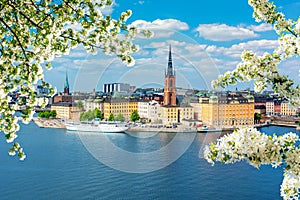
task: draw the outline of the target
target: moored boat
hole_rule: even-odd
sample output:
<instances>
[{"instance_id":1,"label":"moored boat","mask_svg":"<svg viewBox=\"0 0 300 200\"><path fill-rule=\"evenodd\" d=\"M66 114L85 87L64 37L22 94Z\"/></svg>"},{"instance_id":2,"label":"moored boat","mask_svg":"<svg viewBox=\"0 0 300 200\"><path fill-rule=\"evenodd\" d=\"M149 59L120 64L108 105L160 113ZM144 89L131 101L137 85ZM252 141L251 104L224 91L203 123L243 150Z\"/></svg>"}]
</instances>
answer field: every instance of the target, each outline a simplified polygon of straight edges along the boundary
<instances>
[{"instance_id":1,"label":"moored boat","mask_svg":"<svg viewBox=\"0 0 300 200\"><path fill-rule=\"evenodd\" d=\"M70 131L90 132L94 132L113 133L121 133L126 131L130 127L127 127L125 123L108 123L90 124L86 124L80 123L82 124L66 124L66 129Z\"/></svg>"}]
</instances>

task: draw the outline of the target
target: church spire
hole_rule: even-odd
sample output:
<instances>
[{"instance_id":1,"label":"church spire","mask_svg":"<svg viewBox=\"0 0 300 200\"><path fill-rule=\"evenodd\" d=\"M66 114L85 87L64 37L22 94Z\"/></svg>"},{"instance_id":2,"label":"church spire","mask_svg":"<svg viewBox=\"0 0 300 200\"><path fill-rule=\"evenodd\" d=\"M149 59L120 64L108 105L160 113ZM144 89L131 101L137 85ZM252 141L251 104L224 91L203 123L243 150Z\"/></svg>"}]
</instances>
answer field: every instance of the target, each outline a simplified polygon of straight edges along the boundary
<instances>
[{"instance_id":1,"label":"church spire","mask_svg":"<svg viewBox=\"0 0 300 200\"><path fill-rule=\"evenodd\" d=\"M172 57L171 48L171 44L169 47L169 53L168 66L166 76L174 76L175 75L172 62Z\"/></svg>"},{"instance_id":2,"label":"church spire","mask_svg":"<svg viewBox=\"0 0 300 200\"><path fill-rule=\"evenodd\" d=\"M66 71L66 75L64 87L64 93L69 95L69 88L68 75Z\"/></svg>"},{"instance_id":3,"label":"church spire","mask_svg":"<svg viewBox=\"0 0 300 200\"><path fill-rule=\"evenodd\" d=\"M168 64L165 75L164 84L164 106L176 106L176 80L175 71L173 67L172 61L171 44L169 47L169 55Z\"/></svg>"},{"instance_id":4,"label":"church spire","mask_svg":"<svg viewBox=\"0 0 300 200\"><path fill-rule=\"evenodd\" d=\"M69 88L68 75L66 71L66 76L65 81L64 88Z\"/></svg>"}]
</instances>

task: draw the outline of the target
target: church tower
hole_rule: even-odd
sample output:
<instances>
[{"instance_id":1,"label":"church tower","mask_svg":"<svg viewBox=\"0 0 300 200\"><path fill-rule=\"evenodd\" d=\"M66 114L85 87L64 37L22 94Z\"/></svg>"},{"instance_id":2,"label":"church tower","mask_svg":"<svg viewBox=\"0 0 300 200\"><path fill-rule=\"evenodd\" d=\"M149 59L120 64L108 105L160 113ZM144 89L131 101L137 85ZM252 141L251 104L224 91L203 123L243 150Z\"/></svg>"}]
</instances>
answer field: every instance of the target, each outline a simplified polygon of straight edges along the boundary
<instances>
[{"instance_id":1,"label":"church tower","mask_svg":"<svg viewBox=\"0 0 300 200\"><path fill-rule=\"evenodd\" d=\"M170 44L169 51L169 56L168 65L165 73L164 86L164 106L176 106L176 80L175 69L173 68L172 61L171 45Z\"/></svg>"},{"instance_id":2,"label":"church tower","mask_svg":"<svg viewBox=\"0 0 300 200\"><path fill-rule=\"evenodd\" d=\"M69 88L68 75L66 71L66 77L64 87L64 95L69 95L70 93L69 92Z\"/></svg>"}]
</instances>

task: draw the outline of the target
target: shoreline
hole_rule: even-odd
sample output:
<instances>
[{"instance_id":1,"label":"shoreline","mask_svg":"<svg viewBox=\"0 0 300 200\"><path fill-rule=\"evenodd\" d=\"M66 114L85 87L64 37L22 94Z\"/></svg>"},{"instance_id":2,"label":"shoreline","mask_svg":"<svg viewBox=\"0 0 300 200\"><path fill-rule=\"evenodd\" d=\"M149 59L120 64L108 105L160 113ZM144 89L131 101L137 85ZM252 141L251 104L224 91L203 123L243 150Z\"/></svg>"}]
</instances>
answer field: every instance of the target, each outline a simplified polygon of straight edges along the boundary
<instances>
[{"instance_id":1,"label":"shoreline","mask_svg":"<svg viewBox=\"0 0 300 200\"><path fill-rule=\"evenodd\" d=\"M48 119L38 118L33 118L33 122L38 126L41 128L54 128L65 129L66 127L62 122L61 124L61 119L55 118Z\"/></svg>"},{"instance_id":2,"label":"shoreline","mask_svg":"<svg viewBox=\"0 0 300 200\"><path fill-rule=\"evenodd\" d=\"M197 132L197 129L193 127L185 127L169 128L158 128L142 127L130 127L126 132L157 132L162 132L177 133L181 132L188 133L193 133Z\"/></svg>"},{"instance_id":3,"label":"shoreline","mask_svg":"<svg viewBox=\"0 0 300 200\"><path fill-rule=\"evenodd\" d=\"M197 132L199 133L220 132L227 132L234 131L234 130L239 127L226 127L219 129L215 129L199 130L198 131L196 127L183 127L179 126L175 128L161 128L141 127L133 127L129 128L126 132L157 132L180 133L178 132L191 133ZM55 128L64 129L67 127L61 121L61 119L55 118L46 119L40 118L35 117L34 119L33 117L33 121L38 127L43 128ZM300 130L300 128L297 124L283 123L275 123L273 122L269 124L258 124L254 125L255 128L259 128L271 126L275 126L288 127L295 128L296 130Z\"/></svg>"}]
</instances>

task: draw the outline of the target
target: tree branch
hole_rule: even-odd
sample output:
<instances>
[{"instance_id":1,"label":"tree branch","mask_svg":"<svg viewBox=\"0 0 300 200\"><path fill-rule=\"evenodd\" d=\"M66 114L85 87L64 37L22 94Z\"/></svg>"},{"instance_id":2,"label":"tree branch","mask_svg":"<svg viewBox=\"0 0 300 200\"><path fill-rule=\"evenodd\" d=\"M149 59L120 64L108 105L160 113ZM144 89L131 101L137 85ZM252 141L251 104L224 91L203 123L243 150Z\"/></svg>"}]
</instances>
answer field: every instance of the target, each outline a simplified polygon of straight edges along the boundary
<instances>
[{"instance_id":1,"label":"tree branch","mask_svg":"<svg viewBox=\"0 0 300 200\"><path fill-rule=\"evenodd\" d=\"M92 45L94 44L89 44L86 42L82 40L79 40L69 36L60 35L61 37L72 40L73 41L77 41L75 42L81 43L85 45L86 45L96 48L103 49L103 47L102 46Z\"/></svg>"},{"instance_id":2,"label":"tree branch","mask_svg":"<svg viewBox=\"0 0 300 200\"><path fill-rule=\"evenodd\" d=\"M26 60L27 61L29 61L26 55L26 52L21 42L20 41L18 36L11 28L2 18L0 18L0 22L2 22L4 24L7 29L9 29L12 34L13 34L17 41L21 49Z\"/></svg>"},{"instance_id":3,"label":"tree branch","mask_svg":"<svg viewBox=\"0 0 300 200\"><path fill-rule=\"evenodd\" d=\"M289 32L296 37L298 37L298 35L288 27L286 27L287 31Z\"/></svg>"},{"instance_id":4,"label":"tree branch","mask_svg":"<svg viewBox=\"0 0 300 200\"><path fill-rule=\"evenodd\" d=\"M42 20L37 23L37 25L39 25L43 22L57 10L60 8L62 8L62 5L59 5L51 10L53 11L47 14L48 13L45 13L46 15Z\"/></svg>"},{"instance_id":5,"label":"tree branch","mask_svg":"<svg viewBox=\"0 0 300 200\"><path fill-rule=\"evenodd\" d=\"M39 11L40 11L39 7L35 4L33 0L30 0L32 6L33 6Z\"/></svg>"},{"instance_id":6,"label":"tree branch","mask_svg":"<svg viewBox=\"0 0 300 200\"><path fill-rule=\"evenodd\" d=\"M32 20L17 8L13 5L8 3L9 7L10 6L17 11L25 18L35 26L41 29L43 28L40 26L38 25L40 24L38 24Z\"/></svg>"}]
</instances>

